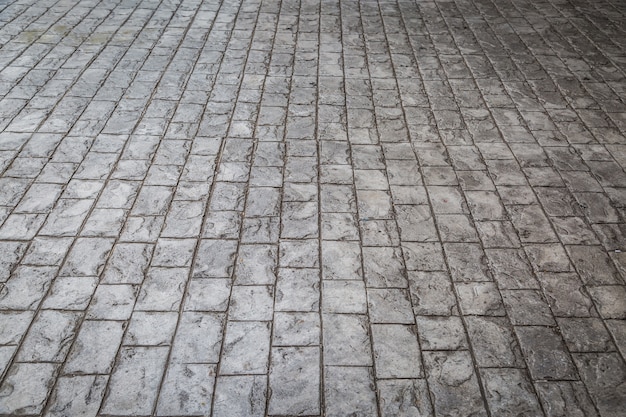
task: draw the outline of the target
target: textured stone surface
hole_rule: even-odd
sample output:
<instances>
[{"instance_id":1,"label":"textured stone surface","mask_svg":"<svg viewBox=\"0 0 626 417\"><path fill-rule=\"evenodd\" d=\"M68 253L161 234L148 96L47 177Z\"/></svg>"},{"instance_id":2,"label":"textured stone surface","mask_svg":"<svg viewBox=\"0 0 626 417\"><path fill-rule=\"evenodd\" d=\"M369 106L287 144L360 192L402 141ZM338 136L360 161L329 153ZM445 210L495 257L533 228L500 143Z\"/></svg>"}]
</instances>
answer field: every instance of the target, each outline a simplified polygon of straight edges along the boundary
<instances>
[{"instance_id":1,"label":"textured stone surface","mask_svg":"<svg viewBox=\"0 0 626 417\"><path fill-rule=\"evenodd\" d=\"M77 416L457 416L623 417L626 343L626 58L626 8L618 0L431 0L168 1L0 0L0 415Z\"/></svg>"}]
</instances>

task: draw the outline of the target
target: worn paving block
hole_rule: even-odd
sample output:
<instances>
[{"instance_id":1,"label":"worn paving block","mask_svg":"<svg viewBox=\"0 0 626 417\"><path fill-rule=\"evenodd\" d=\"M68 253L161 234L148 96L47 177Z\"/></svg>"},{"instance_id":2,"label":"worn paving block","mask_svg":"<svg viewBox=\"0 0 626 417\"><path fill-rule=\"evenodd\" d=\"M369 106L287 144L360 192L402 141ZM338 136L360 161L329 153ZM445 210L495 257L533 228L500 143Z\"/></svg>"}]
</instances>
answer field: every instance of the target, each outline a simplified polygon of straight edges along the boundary
<instances>
[{"instance_id":1,"label":"worn paving block","mask_svg":"<svg viewBox=\"0 0 626 417\"><path fill-rule=\"evenodd\" d=\"M486 392L487 402L492 413L501 416L516 416L521 414L531 416L542 416L543 414L540 405L529 378L522 370L511 368L492 368L480 370L483 385Z\"/></svg>"},{"instance_id":2,"label":"worn paving block","mask_svg":"<svg viewBox=\"0 0 626 417\"><path fill-rule=\"evenodd\" d=\"M215 397L213 409L213 415L223 417L233 417L245 415L252 417L262 417L265 413L267 393L267 377L263 375L243 375L241 376L218 376L216 380Z\"/></svg>"},{"instance_id":3,"label":"worn paving block","mask_svg":"<svg viewBox=\"0 0 626 417\"><path fill-rule=\"evenodd\" d=\"M360 315L336 314L324 314L322 317L323 325L322 329L324 352L324 363L328 365L363 366L372 366L372 358L369 331L366 316Z\"/></svg>"},{"instance_id":4,"label":"worn paving block","mask_svg":"<svg viewBox=\"0 0 626 417\"><path fill-rule=\"evenodd\" d=\"M377 381L378 395L381 404L381 415L385 417L398 416L396 417L413 416L419 416L430 417L434 415L427 385L425 380L421 379L391 379Z\"/></svg>"},{"instance_id":5,"label":"worn paving block","mask_svg":"<svg viewBox=\"0 0 626 417\"><path fill-rule=\"evenodd\" d=\"M268 414L285 415L314 415L320 413L320 347L278 347L272 349L271 358L271 364L269 372L269 387L271 394L268 407Z\"/></svg>"},{"instance_id":6,"label":"worn paving block","mask_svg":"<svg viewBox=\"0 0 626 417\"><path fill-rule=\"evenodd\" d=\"M440 414L452 416L463 416L467 415L486 416L485 404L480 394L478 382L470 355L467 351L424 352L424 361L426 369L426 374L433 400L435 415Z\"/></svg>"},{"instance_id":7,"label":"worn paving block","mask_svg":"<svg viewBox=\"0 0 626 417\"><path fill-rule=\"evenodd\" d=\"M532 378L535 380L572 380L576 379L576 372L570 357L560 336L554 328L535 326L519 326L514 329L517 335Z\"/></svg>"},{"instance_id":8,"label":"worn paving block","mask_svg":"<svg viewBox=\"0 0 626 417\"><path fill-rule=\"evenodd\" d=\"M50 399L50 405L48 411L48 415L53 416L62 416L68 413L76 415L95 416L97 413L104 396L106 385L108 381L108 376L100 375L86 375L84 376L63 376L58 379L56 388Z\"/></svg>"},{"instance_id":9,"label":"worn paving block","mask_svg":"<svg viewBox=\"0 0 626 417\"><path fill-rule=\"evenodd\" d=\"M584 386L581 382L560 381L547 381L543 382L536 382L535 387L545 411L546 415L550 417L562 415L576 415L597 417L598 413L595 408Z\"/></svg>"},{"instance_id":10,"label":"worn paving block","mask_svg":"<svg viewBox=\"0 0 626 417\"><path fill-rule=\"evenodd\" d=\"M584 383L593 401L600 412L600 415L617 416L622 412L626 403L626 396L623 389L626 376L626 369L623 359L616 353L591 353L585 354L581 353L572 355L579 371L582 382Z\"/></svg>"},{"instance_id":11,"label":"worn paving block","mask_svg":"<svg viewBox=\"0 0 626 417\"><path fill-rule=\"evenodd\" d=\"M57 372L59 365L51 363L16 363L10 368L4 381L0 388L4 398L0 403L0 412L4 414L38 414L42 412Z\"/></svg>"},{"instance_id":12,"label":"worn paving block","mask_svg":"<svg viewBox=\"0 0 626 417\"><path fill-rule=\"evenodd\" d=\"M330 417L346 415L346 413L357 413L361 415L376 415L377 411L376 400L376 396L373 386L373 377L371 368L363 367L352 367L326 366L324 369L325 390L324 394L325 402L325 415Z\"/></svg>"},{"instance_id":13,"label":"worn paving block","mask_svg":"<svg viewBox=\"0 0 626 417\"><path fill-rule=\"evenodd\" d=\"M268 373L268 365L270 350L270 332L269 323L265 322L254 322L229 322L226 327L226 331L223 344L220 372L221 375L264 374Z\"/></svg>"},{"instance_id":14,"label":"worn paving block","mask_svg":"<svg viewBox=\"0 0 626 417\"><path fill-rule=\"evenodd\" d=\"M524 363L521 351L516 341L512 330L505 317L470 316L465 318L467 325L468 337L476 355L476 360L479 366L484 367L522 367Z\"/></svg>"},{"instance_id":15,"label":"worn paving block","mask_svg":"<svg viewBox=\"0 0 626 417\"><path fill-rule=\"evenodd\" d=\"M206 364L171 364L168 368L159 395L156 411L156 415L162 416L183 415L199 415L211 413L211 402L214 386L216 365Z\"/></svg>"},{"instance_id":16,"label":"worn paving block","mask_svg":"<svg viewBox=\"0 0 626 417\"><path fill-rule=\"evenodd\" d=\"M376 377L381 379L386 378L418 378L422 376L422 372L420 350L417 340L417 330L415 326L392 324L376 324L372 326L372 332L374 361Z\"/></svg>"},{"instance_id":17,"label":"worn paving block","mask_svg":"<svg viewBox=\"0 0 626 417\"><path fill-rule=\"evenodd\" d=\"M151 413L157 398L159 386L162 379L167 357L168 347L123 347L120 352L119 362L111 376L108 393L102 407L102 412L110 414L146 414Z\"/></svg>"}]
</instances>

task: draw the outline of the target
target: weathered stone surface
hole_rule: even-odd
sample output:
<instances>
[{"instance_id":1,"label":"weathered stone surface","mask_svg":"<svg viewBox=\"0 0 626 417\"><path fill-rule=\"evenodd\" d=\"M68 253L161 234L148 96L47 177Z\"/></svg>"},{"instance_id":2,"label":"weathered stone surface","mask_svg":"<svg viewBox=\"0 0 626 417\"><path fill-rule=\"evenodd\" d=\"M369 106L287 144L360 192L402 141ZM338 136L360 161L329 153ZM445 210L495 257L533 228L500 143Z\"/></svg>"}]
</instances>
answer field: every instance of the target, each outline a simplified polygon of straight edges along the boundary
<instances>
[{"instance_id":1,"label":"weathered stone surface","mask_svg":"<svg viewBox=\"0 0 626 417\"><path fill-rule=\"evenodd\" d=\"M0 415L88 416L430 416L622 416L626 341L626 121L623 26L626 11L618 1L365 1L105 1L3 0L0 11Z\"/></svg>"},{"instance_id":2,"label":"weathered stone surface","mask_svg":"<svg viewBox=\"0 0 626 417\"><path fill-rule=\"evenodd\" d=\"M470 356L467 351L448 352L424 352L424 360L427 373L427 379L433 398L435 415L464 416L468 415L483 416L487 415L484 402L479 394L479 387Z\"/></svg>"}]
</instances>

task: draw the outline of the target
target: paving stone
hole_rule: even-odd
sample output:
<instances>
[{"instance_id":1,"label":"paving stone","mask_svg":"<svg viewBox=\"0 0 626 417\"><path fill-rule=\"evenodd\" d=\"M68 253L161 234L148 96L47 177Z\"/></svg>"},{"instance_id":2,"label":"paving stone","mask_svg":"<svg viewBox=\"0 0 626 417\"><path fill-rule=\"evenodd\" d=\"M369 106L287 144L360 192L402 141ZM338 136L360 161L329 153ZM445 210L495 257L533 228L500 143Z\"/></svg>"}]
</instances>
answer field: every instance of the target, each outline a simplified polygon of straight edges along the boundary
<instances>
[{"instance_id":1,"label":"paving stone","mask_svg":"<svg viewBox=\"0 0 626 417\"><path fill-rule=\"evenodd\" d=\"M453 416L473 415L478 416L486 416L485 404L481 398L479 386L470 355L467 351L423 352L427 378L434 405L435 415L439 414Z\"/></svg>"},{"instance_id":2,"label":"paving stone","mask_svg":"<svg viewBox=\"0 0 626 417\"><path fill-rule=\"evenodd\" d=\"M86 320L82 323L81 328L73 345L63 369L64 374L106 374L110 373L113 366L113 362L117 353L122 340L125 327L124 323L117 321Z\"/></svg>"},{"instance_id":3,"label":"paving stone","mask_svg":"<svg viewBox=\"0 0 626 417\"><path fill-rule=\"evenodd\" d=\"M370 318L373 323L405 323L409 324L414 322L414 319L411 306L410 297L406 290L398 289L367 289L368 301L368 307Z\"/></svg>"},{"instance_id":4,"label":"paving stone","mask_svg":"<svg viewBox=\"0 0 626 417\"><path fill-rule=\"evenodd\" d=\"M148 272L146 277L136 298L135 309L141 311L177 311L182 301L183 295L188 278L188 270L183 268L151 268Z\"/></svg>"},{"instance_id":5,"label":"paving stone","mask_svg":"<svg viewBox=\"0 0 626 417\"><path fill-rule=\"evenodd\" d=\"M417 339L417 329L413 326L394 324L378 324L372 326L372 331L373 347L375 371L377 378L418 378L422 376L420 351Z\"/></svg>"},{"instance_id":6,"label":"paving stone","mask_svg":"<svg viewBox=\"0 0 626 417\"><path fill-rule=\"evenodd\" d=\"M593 404L582 383L578 382L562 381L548 381L544 382L536 382L535 386L544 409L547 416L551 417L560 415L583 416L599 416L593 405Z\"/></svg>"},{"instance_id":7,"label":"paving stone","mask_svg":"<svg viewBox=\"0 0 626 417\"><path fill-rule=\"evenodd\" d=\"M174 338L171 356L171 362L178 363L216 363L218 362L223 335L224 315L220 314L199 312L184 312L181 316L177 331Z\"/></svg>"},{"instance_id":8,"label":"paving stone","mask_svg":"<svg viewBox=\"0 0 626 417\"><path fill-rule=\"evenodd\" d=\"M319 243L315 240L295 240L291 241L282 241L279 248L279 267L298 268L314 268L319 266Z\"/></svg>"},{"instance_id":9,"label":"paving stone","mask_svg":"<svg viewBox=\"0 0 626 417\"><path fill-rule=\"evenodd\" d=\"M525 247L528 258L536 272L567 272L572 270L571 264L563 247L557 244L545 244L541 245L528 245Z\"/></svg>"},{"instance_id":10,"label":"paving stone","mask_svg":"<svg viewBox=\"0 0 626 417\"><path fill-rule=\"evenodd\" d=\"M123 342L124 345L131 345L154 346L169 345L173 336L178 319L178 315L174 312L138 312L133 314ZM158 334L154 334L152 329L159 328L160 330Z\"/></svg>"},{"instance_id":11,"label":"paving stone","mask_svg":"<svg viewBox=\"0 0 626 417\"><path fill-rule=\"evenodd\" d=\"M487 265L487 259L479 245L474 244L449 243L444 245L445 252L448 259L448 263L453 281L492 281L491 274Z\"/></svg>"},{"instance_id":12,"label":"paving stone","mask_svg":"<svg viewBox=\"0 0 626 417\"><path fill-rule=\"evenodd\" d=\"M554 242L557 240L555 234L552 230L549 222L539 206L535 205L529 205L527 206L508 206L507 208L513 224L517 230L521 241L525 243L533 243Z\"/></svg>"},{"instance_id":13,"label":"paving stone","mask_svg":"<svg viewBox=\"0 0 626 417\"><path fill-rule=\"evenodd\" d=\"M103 375L86 375L84 376L76 376L60 377L57 382L57 385L50 399L50 404L47 414L51 416L63 416L69 414L89 416L96 416L104 395L108 377Z\"/></svg>"},{"instance_id":14,"label":"paving stone","mask_svg":"<svg viewBox=\"0 0 626 417\"><path fill-rule=\"evenodd\" d=\"M555 330L549 327L529 326L527 327L516 327L515 329L519 339L522 350L526 359L531 376L535 380L571 380L576 379L576 371L564 345L563 341Z\"/></svg>"},{"instance_id":15,"label":"paving stone","mask_svg":"<svg viewBox=\"0 0 626 417\"><path fill-rule=\"evenodd\" d=\"M591 397L602 416L618 416L623 411L626 400L623 388L626 375L626 371L623 359L621 359L617 353L594 353L582 354L573 354L573 356L579 371L581 379L585 385Z\"/></svg>"},{"instance_id":16,"label":"paving stone","mask_svg":"<svg viewBox=\"0 0 626 417\"><path fill-rule=\"evenodd\" d=\"M241 225L241 213L234 211L211 211L206 216L204 223L203 237L214 239L234 239L238 238Z\"/></svg>"},{"instance_id":17,"label":"paving stone","mask_svg":"<svg viewBox=\"0 0 626 417\"><path fill-rule=\"evenodd\" d=\"M145 276L153 249L153 245L136 243L115 244L103 274L103 283L121 283L138 284L142 282Z\"/></svg>"},{"instance_id":18,"label":"paving stone","mask_svg":"<svg viewBox=\"0 0 626 417\"><path fill-rule=\"evenodd\" d=\"M615 350L614 346L609 333L603 324L602 320L595 318L563 318L558 320L559 326L561 333L570 352L602 352Z\"/></svg>"},{"instance_id":19,"label":"paving stone","mask_svg":"<svg viewBox=\"0 0 626 417\"><path fill-rule=\"evenodd\" d=\"M0 244L0 281L5 282L10 276L13 269L19 262L26 251L28 244L25 242L10 242L2 241Z\"/></svg>"},{"instance_id":20,"label":"paving stone","mask_svg":"<svg viewBox=\"0 0 626 417\"><path fill-rule=\"evenodd\" d=\"M396 218L400 235L401 241L416 241L421 242L434 241L438 241L437 231L428 205L404 206L396 206Z\"/></svg>"},{"instance_id":21,"label":"paving stone","mask_svg":"<svg viewBox=\"0 0 626 417\"><path fill-rule=\"evenodd\" d=\"M267 377L259 375L246 375L242 376L218 376L216 380L215 397L213 411L214 416L231 417L245 415L250 417L263 416L265 412L266 402Z\"/></svg>"},{"instance_id":22,"label":"paving stone","mask_svg":"<svg viewBox=\"0 0 626 417\"><path fill-rule=\"evenodd\" d=\"M373 385L374 378L372 374L371 368L363 367L353 367L327 366L324 370L324 381L325 415L330 417L346 415L348 413L357 413L357 415L376 415L377 411L376 402L376 396Z\"/></svg>"},{"instance_id":23,"label":"paving stone","mask_svg":"<svg viewBox=\"0 0 626 417\"><path fill-rule=\"evenodd\" d=\"M501 297L495 283L489 282L481 282L479 283L456 283L455 287L458 297L460 309L463 315L503 316L505 312Z\"/></svg>"},{"instance_id":24,"label":"paving stone","mask_svg":"<svg viewBox=\"0 0 626 417\"><path fill-rule=\"evenodd\" d=\"M268 370L268 365L270 345L270 331L268 322L229 322L227 325L222 354L220 372L221 375L247 374L265 374Z\"/></svg>"},{"instance_id":25,"label":"paving stone","mask_svg":"<svg viewBox=\"0 0 626 417\"><path fill-rule=\"evenodd\" d=\"M3 398L0 407L0 412L4 414L38 414L42 412L49 392L52 387L59 365L51 363L16 363L8 372L5 381L0 387L0 392Z\"/></svg>"},{"instance_id":26,"label":"paving stone","mask_svg":"<svg viewBox=\"0 0 626 417\"><path fill-rule=\"evenodd\" d=\"M48 290L56 272L56 268L44 267L20 267L14 271L11 278L5 283L0 291L0 310L36 310L38 306Z\"/></svg>"},{"instance_id":27,"label":"paving stone","mask_svg":"<svg viewBox=\"0 0 626 417\"><path fill-rule=\"evenodd\" d=\"M164 221L164 217L160 216L147 216L143 217L128 217L122 232L120 241L131 242L146 242L155 243L158 237Z\"/></svg>"},{"instance_id":28,"label":"paving stone","mask_svg":"<svg viewBox=\"0 0 626 417\"><path fill-rule=\"evenodd\" d=\"M271 364L269 375L269 386L271 390L271 396L269 400L268 413L279 415L291 414L296 415L318 414L320 410L320 374L319 370L320 354L320 347L280 347L272 349Z\"/></svg>"},{"instance_id":29,"label":"paving stone","mask_svg":"<svg viewBox=\"0 0 626 417\"><path fill-rule=\"evenodd\" d=\"M508 324L507 318L497 317L471 316L465 318L467 324L469 340L475 352L478 365L482 367L519 367L523 366L522 352L517 344L512 330Z\"/></svg>"},{"instance_id":30,"label":"paving stone","mask_svg":"<svg viewBox=\"0 0 626 417\"><path fill-rule=\"evenodd\" d=\"M374 287L389 288L394 287L407 288L407 274L402 256L402 252L400 248L388 247L362 247L363 258L364 278L368 287Z\"/></svg>"},{"instance_id":31,"label":"paving stone","mask_svg":"<svg viewBox=\"0 0 626 417\"><path fill-rule=\"evenodd\" d=\"M173 364L169 366L160 391L156 412L157 415L169 416L174 415L197 415L210 413L211 409L211 403L210 398L212 397L215 377L215 365L205 364Z\"/></svg>"},{"instance_id":32,"label":"paving stone","mask_svg":"<svg viewBox=\"0 0 626 417\"><path fill-rule=\"evenodd\" d=\"M352 280L358 280L362 279L362 260L361 251L359 245L355 242L327 241L322 241L322 267L323 279L329 280L333 279Z\"/></svg>"},{"instance_id":33,"label":"paving stone","mask_svg":"<svg viewBox=\"0 0 626 417\"><path fill-rule=\"evenodd\" d=\"M52 211L40 231L40 235L61 236L71 236L76 235L92 204L91 200L77 200L61 199Z\"/></svg>"},{"instance_id":34,"label":"paving stone","mask_svg":"<svg viewBox=\"0 0 626 417\"><path fill-rule=\"evenodd\" d=\"M532 385L524 372L518 369L504 368L498 369L483 369L480 371L484 388L486 392L487 402L492 413L503 416L514 416L518 415L539 416L543 415L539 402L534 392Z\"/></svg>"},{"instance_id":35,"label":"paving stone","mask_svg":"<svg viewBox=\"0 0 626 417\"><path fill-rule=\"evenodd\" d=\"M369 333L365 316L357 315L331 314L324 314L323 319L324 361L325 363L331 365L372 365L371 349L367 340L369 340Z\"/></svg>"},{"instance_id":36,"label":"paving stone","mask_svg":"<svg viewBox=\"0 0 626 417\"><path fill-rule=\"evenodd\" d=\"M589 246L566 246L566 249L576 270L585 284L596 285L603 285L620 284L623 282L618 271L615 267L606 251L601 246Z\"/></svg>"},{"instance_id":37,"label":"paving stone","mask_svg":"<svg viewBox=\"0 0 626 417\"><path fill-rule=\"evenodd\" d=\"M274 324L272 346L312 346L320 344L321 329L320 318L317 313L298 313L276 312L274 316Z\"/></svg>"},{"instance_id":38,"label":"paving stone","mask_svg":"<svg viewBox=\"0 0 626 417\"><path fill-rule=\"evenodd\" d=\"M17 360L21 362L60 362L64 360L70 347L70 342L73 340L80 317L78 313L72 312L63 312L51 310L42 310L34 320L22 344L17 356Z\"/></svg>"},{"instance_id":39,"label":"paving stone","mask_svg":"<svg viewBox=\"0 0 626 417\"><path fill-rule=\"evenodd\" d=\"M196 278L230 278L234 267L237 242L228 240L213 240L205 239L200 241L197 252L193 268L193 276Z\"/></svg>"},{"instance_id":40,"label":"paving stone","mask_svg":"<svg viewBox=\"0 0 626 417\"><path fill-rule=\"evenodd\" d=\"M610 332L613 336L615 342L619 351L623 353L626 348L626 325L623 320L607 320L605 323Z\"/></svg>"},{"instance_id":41,"label":"paving stone","mask_svg":"<svg viewBox=\"0 0 626 417\"><path fill-rule=\"evenodd\" d=\"M522 250L508 249L487 249L485 252L487 256L494 278L500 289L526 289L539 288L539 285L533 274L531 266L525 254Z\"/></svg>"},{"instance_id":42,"label":"paving stone","mask_svg":"<svg viewBox=\"0 0 626 417\"><path fill-rule=\"evenodd\" d=\"M0 392L0 414L13 415L378 415L478 416L493 415L621 415L623 390L625 250L626 165L623 49L618 25L625 11L614 2L575 3L507 2L304 2L292 4L272 2L84 3L80 5L24 0L3 6L0 21L3 63L0 73Z\"/></svg>"},{"instance_id":43,"label":"paving stone","mask_svg":"<svg viewBox=\"0 0 626 417\"><path fill-rule=\"evenodd\" d=\"M550 307L544 299L540 291L536 290L506 290L501 292L502 298L512 325L556 325Z\"/></svg>"},{"instance_id":44,"label":"paving stone","mask_svg":"<svg viewBox=\"0 0 626 417\"><path fill-rule=\"evenodd\" d=\"M443 251L440 244L436 243L417 243L407 242L402 244L407 270L412 271L441 271L446 269L443 255Z\"/></svg>"},{"instance_id":45,"label":"paving stone","mask_svg":"<svg viewBox=\"0 0 626 417\"><path fill-rule=\"evenodd\" d=\"M381 415L385 417L390 416L412 416L416 415L425 417L434 415L425 380L421 379L392 379L377 382L379 400L382 404L381 411Z\"/></svg>"},{"instance_id":46,"label":"paving stone","mask_svg":"<svg viewBox=\"0 0 626 417\"><path fill-rule=\"evenodd\" d=\"M108 395L102 406L102 412L110 414L144 414L151 413L157 398L159 385L161 381L167 357L168 347L124 347L120 352L119 362L111 377Z\"/></svg>"},{"instance_id":47,"label":"paving stone","mask_svg":"<svg viewBox=\"0 0 626 417\"><path fill-rule=\"evenodd\" d=\"M132 312L137 296L139 290L137 286L127 285L99 285L97 288L87 311L87 318L119 320L125 320L129 318Z\"/></svg>"},{"instance_id":48,"label":"paving stone","mask_svg":"<svg viewBox=\"0 0 626 417\"><path fill-rule=\"evenodd\" d=\"M400 244L399 233L396 222L389 220L381 220L365 219L361 218L359 222L361 233L361 239L364 245L371 246L397 246Z\"/></svg>"},{"instance_id":49,"label":"paving stone","mask_svg":"<svg viewBox=\"0 0 626 417\"><path fill-rule=\"evenodd\" d=\"M550 305L553 312L556 317L588 317L596 315L592 301L584 290L581 282L576 274L560 273L562 274L548 274L546 273L537 275L540 281L547 300Z\"/></svg>"}]
</instances>

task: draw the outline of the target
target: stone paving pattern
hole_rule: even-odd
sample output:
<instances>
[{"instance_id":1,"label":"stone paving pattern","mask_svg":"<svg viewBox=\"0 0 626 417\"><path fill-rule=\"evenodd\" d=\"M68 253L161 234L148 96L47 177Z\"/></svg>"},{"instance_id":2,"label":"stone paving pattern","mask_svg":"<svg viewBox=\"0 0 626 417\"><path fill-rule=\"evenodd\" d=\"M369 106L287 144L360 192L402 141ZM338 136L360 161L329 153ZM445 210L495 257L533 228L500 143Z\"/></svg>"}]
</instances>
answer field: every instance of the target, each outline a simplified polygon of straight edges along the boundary
<instances>
[{"instance_id":1,"label":"stone paving pattern","mask_svg":"<svg viewBox=\"0 0 626 417\"><path fill-rule=\"evenodd\" d=\"M444 0L430 1L282 0L0 0L0 415L91 416L511 416L624 417L626 410L626 2L619 0Z\"/></svg>"}]
</instances>

